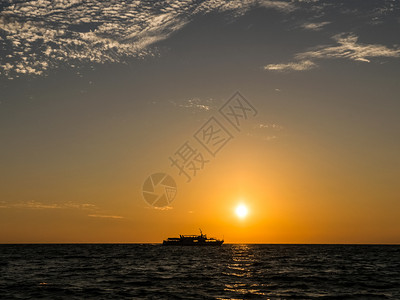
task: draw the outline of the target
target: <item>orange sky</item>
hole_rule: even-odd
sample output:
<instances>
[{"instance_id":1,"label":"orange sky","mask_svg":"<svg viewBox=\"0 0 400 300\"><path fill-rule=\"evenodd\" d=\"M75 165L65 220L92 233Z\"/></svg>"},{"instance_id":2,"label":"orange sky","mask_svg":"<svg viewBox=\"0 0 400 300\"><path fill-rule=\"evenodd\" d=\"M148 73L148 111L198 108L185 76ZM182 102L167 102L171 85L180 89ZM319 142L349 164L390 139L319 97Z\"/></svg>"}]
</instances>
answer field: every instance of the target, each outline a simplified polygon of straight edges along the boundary
<instances>
[{"instance_id":1,"label":"orange sky","mask_svg":"<svg viewBox=\"0 0 400 300\"><path fill-rule=\"evenodd\" d=\"M384 189L385 199L382 199L382 190L394 174L382 174L365 172L373 163L348 157L338 157L337 150L323 148L310 142L299 145L294 132L288 132L284 142L264 142L241 132L189 184L161 159L146 162L128 161L129 151L115 161L103 162L98 166L87 162L86 166L66 165L56 173L51 165L42 169L28 168L16 178L2 183L2 193L16 200L14 204L2 205L0 212L1 225L0 232L1 242L12 243L35 242L161 242L165 237L197 233L199 228L209 235L225 239L229 243L398 243L398 213L400 206L396 199L396 190ZM144 201L141 195L141 185L148 174L157 168L158 163L175 177L178 185L177 197L167 210L154 209ZM249 212L245 219L239 219L233 211L240 202L248 207ZM162 148L150 153L166 157L173 153L174 146L164 143ZM24 182L24 188L18 188L18 182Z\"/></svg>"},{"instance_id":2,"label":"orange sky","mask_svg":"<svg viewBox=\"0 0 400 300\"><path fill-rule=\"evenodd\" d=\"M280 1L270 1L268 5L247 5L234 1L235 5L192 9L190 4L159 11L144 6L137 12L145 22L136 24L127 8L121 5L112 20L84 2L58 11L56 20L50 13L27 26L18 23L30 9L4 7L9 16L17 14L13 23L0 24L0 38L6 40L0 61L0 243L162 242L165 238L185 234L197 234L200 227L208 236L223 237L227 243L400 243L400 124L399 120L400 68L397 16L389 10L361 7L358 19L334 6L317 16L306 1L279 6ZM155 209L142 198L142 186L148 175L166 171L177 183L177 196L167 209ZM211 161L188 183L170 163L169 158L189 139ZM212 117L217 118L233 136L214 158L197 144L192 135ZM239 132L217 111L238 90L258 111L241 123ZM105 19L64 27L71 21L69 9L88 20L93 17ZM234 211L238 203L245 203L250 213L243 219L238 218ZM371 17L386 10L387 15Z\"/></svg>"}]
</instances>

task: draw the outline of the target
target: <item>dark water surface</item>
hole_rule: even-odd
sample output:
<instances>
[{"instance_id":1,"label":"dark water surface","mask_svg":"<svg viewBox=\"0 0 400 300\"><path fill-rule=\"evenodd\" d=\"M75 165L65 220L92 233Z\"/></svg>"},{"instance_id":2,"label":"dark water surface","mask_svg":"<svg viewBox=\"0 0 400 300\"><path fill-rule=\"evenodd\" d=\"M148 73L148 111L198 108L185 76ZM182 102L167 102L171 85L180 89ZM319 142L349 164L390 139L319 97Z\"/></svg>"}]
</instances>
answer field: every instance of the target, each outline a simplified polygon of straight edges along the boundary
<instances>
[{"instance_id":1,"label":"dark water surface","mask_svg":"<svg viewBox=\"0 0 400 300\"><path fill-rule=\"evenodd\" d=\"M9 299L45 298L54 299L119 299L123 298L134 299L400 299L400 246L356 245L224 245L220 247L199 248L185 247L164 247L160 245L118 244L86 244L74 245L62 244L60 245L0 245L0 299Z\"/></svg>"}]
</instances>

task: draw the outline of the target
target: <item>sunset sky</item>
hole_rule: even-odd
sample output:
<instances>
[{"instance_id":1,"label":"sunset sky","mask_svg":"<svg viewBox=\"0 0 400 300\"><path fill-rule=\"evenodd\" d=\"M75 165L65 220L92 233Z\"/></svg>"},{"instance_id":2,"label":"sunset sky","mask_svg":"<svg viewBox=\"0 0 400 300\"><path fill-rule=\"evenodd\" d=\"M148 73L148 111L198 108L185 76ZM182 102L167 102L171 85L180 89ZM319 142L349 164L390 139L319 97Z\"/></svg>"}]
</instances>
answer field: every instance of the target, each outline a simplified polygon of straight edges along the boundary
<instances>
[{"instance_id":1,"label":"sunset sky","mask_svg":"<svg viewBox=\"0 0 400 300\"><path fill-rule=\"evenodd\" d=\"M162 242L166 237L203 232L231 243L400 243L400 2L392 0L200 1L113 1L47 0L25 1L7 0L0 3L0 243ZM161 207L153 207L145 201L142 191L146 177L159 172L169 174L176 183L177 193L172 202ZM170 161L187 141L208 161L189 181ZM213 156L194 138L211 119L226 129L226 143ZM254 108L235 127L221 112L225 102L240 95ZM247 208L247 215L239 217L235 211L240 203Z\"/></svg>"}]
</instances>

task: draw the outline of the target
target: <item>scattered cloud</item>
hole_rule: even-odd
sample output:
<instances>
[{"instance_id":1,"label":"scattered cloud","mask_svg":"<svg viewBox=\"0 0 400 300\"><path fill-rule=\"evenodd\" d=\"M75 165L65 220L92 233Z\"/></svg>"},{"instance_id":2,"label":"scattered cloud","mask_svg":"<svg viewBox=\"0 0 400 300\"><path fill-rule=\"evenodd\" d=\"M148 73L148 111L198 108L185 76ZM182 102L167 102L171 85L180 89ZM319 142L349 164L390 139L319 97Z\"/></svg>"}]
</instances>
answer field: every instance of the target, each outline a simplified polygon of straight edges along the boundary
<instances>
[{"instance_id":1,"label":"scattered cloud","mask_svg":"<svg viewBox=\"0 0 400 300\"><path fill-rule=\"evenodd\" d=\"M26 74L35 75L45 75L48 70L64 65L74 69L82 63L123 63L132 57L141 58L158 55L157 49L152 46L157 42L165 39L188 23L194 15L210 13L214 11L225 12L232 12L233 17L239 16L245 13L250 6L254 4L255 0L244 1L236 0L227 2L221 0L197 2L187 1L156 1L152 3L145 1L114 2L95 0L88 1L74 0L35 0L29 1L9 0L3 4L0 16L0 45L3 54L0 58L0 74L10 79Z\"/></svg>"},{"instance_id":2,"label":"scattered cloud","mask_svg":"<svg viewBox=\"0 0 400 300\"><path fill-rule=\"evenodd\" d=\"M301 25L302 28L308 30L317 31L322 30L324 26L329 24L332 22L321 22L317 23L305 23Z\"/></svg>"},{"instance_id":3,"label":"scattered cloud","mask_svg":"<svg viewBox=\"0 0 400 300\"><path fill-rule=\"evenodd\" d=\"M197 98L194 98L190 99L177 102L175 101L170 101L174 106L182 108L191 110L192 112L203 111L208 111L216 108L213 99L209 98L204 100Z\"/></svg>"},{"instance_id":4,"label":"scattered cloud","mask_svg":"<svg viewBox=\"0 0 400 300\"><path fill-rule=\"evenodd\" d=\"M285 63L281 64L270 64L264 67L265 70L276 71L303 71L312 69L318 66L315 63L310 60L304 60L302 61Z\"/></svg>"},{"instance_id":5,"label":"scattered cloud","mask_svg":"<svg viewBox=\"0 0 400 300\"><path fill-rule=\"evenodd\" d=\"M261 123L259 124L254 126L253 128L256 129L271 129L276 130L278 131L283 130L283 126L273 123L267 124Z\"/></svg>"},{"instance_id":6,"label":"scattered cloud","mask_svg":"<svg viewBox=\"0 0 400 300\"><path fill-rule=\"evenodd\" d=\"M254 137L259 139L263 141L270 141L274 140L278 138L276 135L265 135L257 134L252 132L248 132L247 135L248 136Z\"/></svg>"},{"instance_id":7,"label":"scattered cloud","mask_svg":"<svg viewBox=\"0 0 400 300\"><path fill-rule=\"evenodd\" d=\"M255 125L247 132L248 137L249 136L254 137L264 141L270 141L274 140L278 138L278 133L283 130L284 130L284 127L278 124L274 123L260 123Z\"/></svg>"},{"instance_id":8,"label":"scattered cloud","mask_svg":"<svg viewBox=\"0 0 400 300\"><path fill-rule=\"evenodd\" d=\"M258 3L263 7L269 8L276 9L283 12L288 13L292 12L292 11L296 10L296 6L291 2L282 1L270 0L263 0Z\"/></svg>"},{"instance_id":9,"label":"scattered cloud","mask_svg":"<svg viewBox=\"0 0 400 300\"><path fill-rule=\"evenodd\" d=\"M29 1L7 0L2 3L0 18L0 46L2 53L0 57L0 75L10 79L25 75L46 75L49 70L63 66L69 68L79 68L86 64L126 63L132 58L140 59L161 55L155 44L166 39L192 21L195 16L218 12L225 13L233 18L241 16L253 7L263 7L285 13L291 13L302 9L312 11L317 7L323 9L327 4L329 8L336 7L340 10L345 9L340 5L323 3L313 0L294 0L290 1L270 0L195 1L165 0L151 2L145 1L128 1L116 2L96 0L33 0ZM281 71L303 71L317 67L312 60L316 58L346 58L366 62L375 57L384 56L389 57L398 56L398 49L393 49L380 45L365 45L358 43L356 35L338 35L336 39L337 45L319 48L299 54L295 61L283 64L271 64L265 67L266 70ZM388 14L397 18L398 7L393 3L387 3L364 15L382 19ZM331 22L311 22L301 25L303 29L315 31L321 30Z\"/></svg>"}]
</instances>

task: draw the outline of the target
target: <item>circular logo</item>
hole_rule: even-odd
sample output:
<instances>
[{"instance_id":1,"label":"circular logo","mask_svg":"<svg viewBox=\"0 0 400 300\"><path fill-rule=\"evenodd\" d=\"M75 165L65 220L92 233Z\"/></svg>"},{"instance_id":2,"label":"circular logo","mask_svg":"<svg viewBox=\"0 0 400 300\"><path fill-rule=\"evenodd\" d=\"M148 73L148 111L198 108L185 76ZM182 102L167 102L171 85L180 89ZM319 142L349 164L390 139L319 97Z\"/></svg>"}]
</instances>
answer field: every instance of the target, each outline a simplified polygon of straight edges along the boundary
<instances>
[{"instance_id":1,"label":"circular logo","mask_svg":"<svg viewBox=\"0 0 400 300\"><path fill-rule=\"evenodd\" d=\"M147 178L144 182L142 189L142 193L144 198L147 203L155 207L164 207L170 204L175 198L177 191L177 187L175 182L173 178L169 175L165 173L154 173Z\"/></svg>"}]
</instances>

